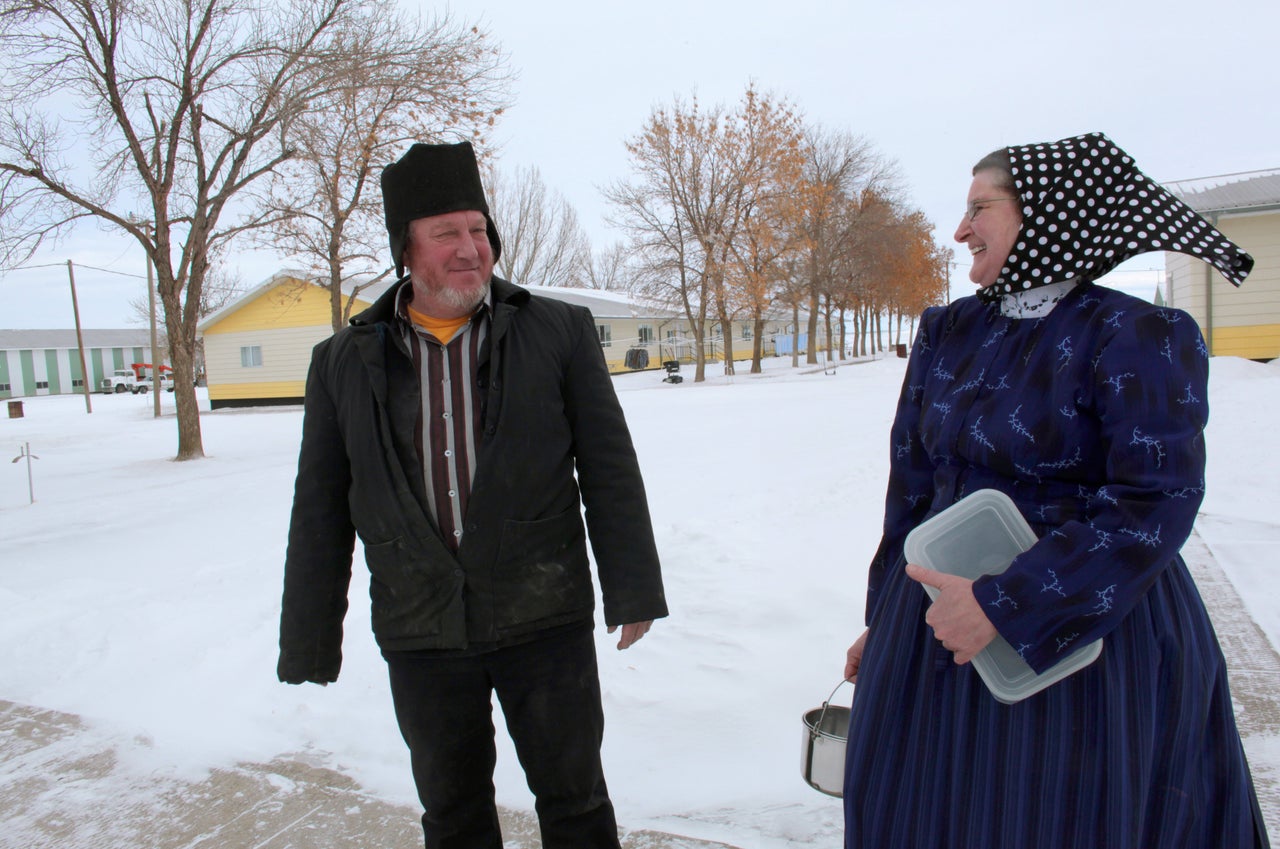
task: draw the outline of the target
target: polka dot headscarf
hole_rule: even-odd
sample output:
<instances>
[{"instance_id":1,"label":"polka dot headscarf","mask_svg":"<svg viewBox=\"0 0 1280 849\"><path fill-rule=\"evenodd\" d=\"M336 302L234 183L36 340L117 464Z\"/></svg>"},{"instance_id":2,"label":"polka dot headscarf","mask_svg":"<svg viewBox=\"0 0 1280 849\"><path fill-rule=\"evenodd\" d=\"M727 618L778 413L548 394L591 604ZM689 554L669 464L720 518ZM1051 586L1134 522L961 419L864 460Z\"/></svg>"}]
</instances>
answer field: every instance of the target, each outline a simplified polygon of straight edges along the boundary
<instances>
[{"instance_id":1,"label":"polka dot headscarf","mask_svg":"<svg viewBox=\"0 0 1280 849\"><path fill-rule=\"evenodd\" d=\"M978 291L983 300L994 301L1003 295L1076 278L1095 280L1132 256L1151 251L1174 251L1194 256L1216 267L1232 284L1240 285L1253 267L1254 260L1189 207L1143 174L1131 157L1100 132L1052 142L1007 148L1015 183L1023 208L1023 223L1016 242L995 284Z\"/></svg>"}]
</instances>

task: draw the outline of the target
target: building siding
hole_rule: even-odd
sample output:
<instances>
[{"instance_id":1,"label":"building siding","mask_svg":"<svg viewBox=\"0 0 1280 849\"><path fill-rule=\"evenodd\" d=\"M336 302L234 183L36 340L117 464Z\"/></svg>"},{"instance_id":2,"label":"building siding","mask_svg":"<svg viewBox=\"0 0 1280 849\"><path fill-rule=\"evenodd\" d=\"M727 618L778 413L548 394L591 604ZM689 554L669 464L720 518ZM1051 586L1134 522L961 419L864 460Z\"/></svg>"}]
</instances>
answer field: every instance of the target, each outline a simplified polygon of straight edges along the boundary
<instances>
[{"instance_id":1,"label":"building siding","mask_svg":"<svg viewBox=\"0 0 1280 849\"><path fill-rule=\"evenodd\" d=\"M205 333L205 359L210 403L216 408L220 401L277 398L283 391L288 398L301 397L312 349L331 334L327 324L320 326L248 329L233 333ZM255 346L261 348L262 366L242 366L241 348Z\"/></svg>"},{"instance_id":2,"label":"building siding","mask_svg":"<svg viewBox=\"0 0 1280 849\"><path fill-rule=\"evenodd\" d=\"M1236 288L1209 266L1189 256L1173 253L1165 254L1169 305L1188 311L1201 327L1213 355L1234 356L1264 360L1280 357L1280 237L1280 212L1226 216L1213 222L1227 237L1249 252L1256 264L1243 286Z\"/></svg>"},{"instance_id":3,"label":"building siding","mask_svg":"<svg viewBox=\"0 0 1280 849\"><path fill-rule=\"evenodd\" d=\"M330 309L328 292L318 286L299 282L292 279L285 279L204 330L205 340L214 335L250 332L267 328L282 329L319 326L330 327Z\"/></svg>"}]
</instances>

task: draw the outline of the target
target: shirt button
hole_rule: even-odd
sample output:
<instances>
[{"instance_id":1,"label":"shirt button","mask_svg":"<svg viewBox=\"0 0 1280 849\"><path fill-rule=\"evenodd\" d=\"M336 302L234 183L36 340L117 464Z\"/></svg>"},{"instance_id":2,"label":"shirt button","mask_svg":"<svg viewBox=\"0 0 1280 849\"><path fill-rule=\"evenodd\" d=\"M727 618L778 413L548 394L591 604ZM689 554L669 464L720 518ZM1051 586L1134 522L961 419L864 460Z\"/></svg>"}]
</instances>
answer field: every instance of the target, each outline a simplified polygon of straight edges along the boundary
<instances>
[{"instance_id":1,"label":"shirt button","mask_svg":"<svg viewBox=\"0 0 1280 849\"><path fill-rule=\"evenodd\" d=\"M451 415L447 412L441 414L443 419L449 419Z\"/></svg>"},{"instance_id":2,"label":"shirt button","mask_svg":"<svg viewBox=\"0 0 1280 849\"><path fill-rule=\"evenodd\" d=\"M455 490L450 490L447 495L451 498L456 498L457 494Z\"/></svg>"},{"instance_id":3,"label":"shirt button","mask_svg":"<svg viewBox=\"0 0 1280 849\"><path fill-rule=\"evenodd\" d=\"M460 538L463 534L464 533L460 530L455 530L454 529L453 534L456 538Z\"/></svg>"},{"instance_id":4,"label":"shirt button","mask_svg":"<svg viewBox=\"0 0 1280 849\"><path fill-rule=\"evenodd\" d=\"M444 456L447 457L451 457L454 455L453 454L452 450L445 450L444 452Z\"/></svg>"}]
</instances>

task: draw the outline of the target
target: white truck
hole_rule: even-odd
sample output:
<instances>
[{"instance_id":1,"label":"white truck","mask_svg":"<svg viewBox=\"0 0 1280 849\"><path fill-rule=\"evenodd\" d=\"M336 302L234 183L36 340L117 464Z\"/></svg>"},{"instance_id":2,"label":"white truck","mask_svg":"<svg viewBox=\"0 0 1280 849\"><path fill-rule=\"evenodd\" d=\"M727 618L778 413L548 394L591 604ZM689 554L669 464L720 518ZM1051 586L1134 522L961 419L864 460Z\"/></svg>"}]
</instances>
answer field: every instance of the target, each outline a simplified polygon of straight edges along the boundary
<instances>
[{"instance_id":1,"label":"white truck","mask_svg":"<svg viewBox=\"0 0 1280 849\"><path fill-rule=\"evenodd\" d=\"M135 372L131 369L116 369L111 376L103 377L100 389L105 394L129 392L137 394L139 390L139 382Z\"/></svg>"},{"instance_id":2,"label":"white truck","mask_svg":"<svg viewBox=\"0 0 1280 849\"><path fill-rule=\"evenodd\" d=\"M153 389L152 367L150 363L134 363L131 368L116 369L111 376L102 379L100 391L105 394L129 392L135 394L146 394ZM169 392L174 392L174 385L172 371L168 366L163 365L156 390L163 389Z\"/></svg>"},{"instance_id":3,"label":"white truck","mask_svg":"<svg viewBox=\"0 0 1280 849\"><path fill-rule=\"evenodd\" d=\"M174 381L171 373L166 372L159 376L159 384L155 391L163 390L172 393L174 390ZM152 378L148 375L137 382L136 393L145 394L152 389Z\"/></svg>"}]
</instances>

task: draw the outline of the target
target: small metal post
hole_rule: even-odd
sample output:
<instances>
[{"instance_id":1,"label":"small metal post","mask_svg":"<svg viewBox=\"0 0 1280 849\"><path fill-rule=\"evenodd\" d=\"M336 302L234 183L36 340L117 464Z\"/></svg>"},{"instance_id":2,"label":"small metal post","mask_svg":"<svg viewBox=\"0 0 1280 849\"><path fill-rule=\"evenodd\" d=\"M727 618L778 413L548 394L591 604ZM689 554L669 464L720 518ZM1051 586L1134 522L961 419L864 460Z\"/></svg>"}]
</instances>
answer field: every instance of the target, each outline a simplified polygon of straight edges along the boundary
<instances>
[{"instance_id":1,"label":"small metal post","mask_svg":"<svg viewBox=\"0 0 1280 849\"><path fill-rule=\"evenodd\" d=\"M27 466L29 486L29 502L34 505L33 471L31 463L31 459L39 459L39 457L31 454L29 443L24 443L19 455L12 460L12 463L16 463L25 456L27 461Z\"/></svg>"}]
</instances>

